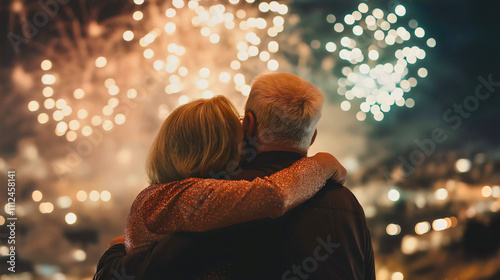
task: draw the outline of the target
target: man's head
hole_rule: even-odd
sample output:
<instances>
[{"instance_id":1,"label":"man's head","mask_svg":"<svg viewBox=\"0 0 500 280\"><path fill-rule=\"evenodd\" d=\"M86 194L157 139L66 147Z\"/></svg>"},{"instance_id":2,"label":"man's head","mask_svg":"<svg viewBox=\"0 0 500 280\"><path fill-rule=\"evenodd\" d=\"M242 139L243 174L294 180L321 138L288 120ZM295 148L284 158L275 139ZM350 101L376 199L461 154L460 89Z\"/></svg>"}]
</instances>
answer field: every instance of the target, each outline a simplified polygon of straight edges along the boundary
<instances>
[{"instance_id":1,"label":"man's head","mask_svg":"<svg viewBox=\"0 0 500 280\"><path fill-rule=\"evenodd\" d=\"M320 117L321 109L323 102L323 94L311 83L289 73L274 73L258 77L253 81L251 91L245 106L245 116L244 127L246 137L255 136L259 145L271 147L282 147L286 149L293 149L303 151L307 151L314 140L316 133L316 125Z\"/></svg>"}]
</instances>

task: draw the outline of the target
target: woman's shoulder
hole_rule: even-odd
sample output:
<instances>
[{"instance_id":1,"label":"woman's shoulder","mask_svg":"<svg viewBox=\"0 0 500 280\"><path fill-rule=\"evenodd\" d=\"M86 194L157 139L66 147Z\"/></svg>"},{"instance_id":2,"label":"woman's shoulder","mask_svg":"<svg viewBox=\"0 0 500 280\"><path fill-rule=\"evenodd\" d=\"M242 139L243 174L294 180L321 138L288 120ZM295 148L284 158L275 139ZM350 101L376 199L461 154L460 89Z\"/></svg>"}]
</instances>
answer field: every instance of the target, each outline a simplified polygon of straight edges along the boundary
<instances>
[{"instance_id":1,"label":"woman's shoulder","mask_svg":"<svg viewBox=\"0 0 500 280\"><path fill-rule=\"evenodd\" d=\"M196 178L188 178L180 181L176 181L165 183L163 183L151 184L140 192L137 197L139 198L139 197L143 196L148 193L160 190L163 190L172 188L184 185L188 185L194 183L204 179Z\"/></svg>"},{"instance_id":2,"label":"woman's shoulder","mask_svg":"<svg viewBox=\"0 0 500 280\"><path fill-rule=\"evenodd\" d=\"M163 195L167 194L171 192L176 192L187 187L191 186L207 179L195 178L189 178L179 181L168 182L168 183L151 184L140 192L136 197L135 201L141 201L153 195Z\"/></svg>"}]
</instances>

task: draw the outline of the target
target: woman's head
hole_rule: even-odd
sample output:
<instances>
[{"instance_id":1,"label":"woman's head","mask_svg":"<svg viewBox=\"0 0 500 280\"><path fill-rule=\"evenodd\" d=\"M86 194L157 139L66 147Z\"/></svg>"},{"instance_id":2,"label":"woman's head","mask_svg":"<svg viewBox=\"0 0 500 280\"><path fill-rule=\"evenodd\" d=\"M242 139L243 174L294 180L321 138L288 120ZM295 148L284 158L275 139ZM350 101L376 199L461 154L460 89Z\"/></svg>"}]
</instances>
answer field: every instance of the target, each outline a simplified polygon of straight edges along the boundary
<instances>
[{"instance_id":1,"label":"woman's head","mask_svg":"<svg viewBox=\"0 0 500 280\"><path fill-rule=\"evenodd\" d=\"M211 99L204 99L196 100L179 107L172 112L163 123L150 149L146 165L146 170L150 183L166 183L192 177L198 177L202 178L209 177L210 173L223 170L229 161L239 161L239 146L243 137L243 131L235 108L225 96L218 96Z\"/></svg>"}]
</instances>

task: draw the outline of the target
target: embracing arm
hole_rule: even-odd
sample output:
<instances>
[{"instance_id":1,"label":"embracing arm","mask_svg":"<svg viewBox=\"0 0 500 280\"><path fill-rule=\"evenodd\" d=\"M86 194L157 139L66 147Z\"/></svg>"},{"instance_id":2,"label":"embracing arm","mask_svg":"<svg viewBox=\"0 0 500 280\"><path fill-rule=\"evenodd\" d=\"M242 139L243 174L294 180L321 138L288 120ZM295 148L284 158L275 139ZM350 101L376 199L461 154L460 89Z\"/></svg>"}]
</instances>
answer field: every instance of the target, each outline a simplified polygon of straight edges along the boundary
<instances>
[{"instance_id":1,"label":"embracing arm","mask_svg":"<svg viewBox=\"0 0 500 280\"><path fill-rule=\"evenodd\" d=\"M188 179L183 181L184 185L172 195L172 189L162 191L161 189L144 202L142 212L147 228L153 233L166 233L180 231L207 231L227 226L269 217L278 217L316 194L323 186L327 178L333 178L339 181L343 180L346 174L345 170L335 158L328 154L321 153L311 158L305 158L298 161L291 166L265 178L257 178L252 181L234 181L207 179L201 180Z\"/></svg>"}]
</instances>

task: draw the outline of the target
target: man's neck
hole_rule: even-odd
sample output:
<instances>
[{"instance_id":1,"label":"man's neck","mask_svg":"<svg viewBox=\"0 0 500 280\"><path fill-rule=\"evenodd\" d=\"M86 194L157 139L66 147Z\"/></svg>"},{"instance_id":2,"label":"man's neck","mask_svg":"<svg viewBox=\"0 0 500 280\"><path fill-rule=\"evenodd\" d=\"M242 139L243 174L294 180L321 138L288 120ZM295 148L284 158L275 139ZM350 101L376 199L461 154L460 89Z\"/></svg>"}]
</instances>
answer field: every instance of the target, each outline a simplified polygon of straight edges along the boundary
<instances>
[{"instance_id":1,"label":"man's neck","mask_svg":"<svg viewBox=\"0 0 500 280\"><path fill-rule=\"evenodd\" d=\"M307 150L298 148L284 146L272 145L268 145L270 144L266 145L257 151L257 154L268 152L278 151L293 152L298 153L304 156L307 156Z\"/></svg>"}]
</instances>

